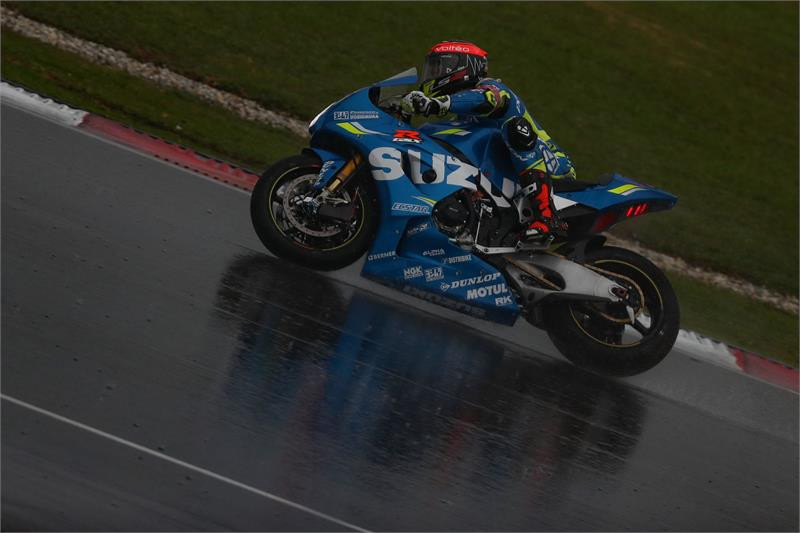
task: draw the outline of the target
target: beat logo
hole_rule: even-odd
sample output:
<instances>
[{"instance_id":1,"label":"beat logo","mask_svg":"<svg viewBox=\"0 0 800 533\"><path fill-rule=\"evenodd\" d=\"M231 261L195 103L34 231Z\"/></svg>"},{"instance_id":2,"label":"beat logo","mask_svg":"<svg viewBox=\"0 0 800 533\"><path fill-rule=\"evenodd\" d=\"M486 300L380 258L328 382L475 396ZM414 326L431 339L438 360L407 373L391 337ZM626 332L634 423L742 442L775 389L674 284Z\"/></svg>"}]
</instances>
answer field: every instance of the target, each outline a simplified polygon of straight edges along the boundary
<instances>
[{"instance_id":1,"label":"beat logo","mask_svg":"<svg viewBox=\"0 0 800 533\"><path fill-rule=\"evenodd\" d=\"M430 282L439 280L443 279L443 271L442 267L433 267L435 268L425 269L424 271L426 282Z\"/></svg>"},{"instance_id":2,"label":"beat logo","mask_svg":"<svg viewBox=\"0 0 800 533\"><path fill-rule=\"evenodd\" d=\"M498 296L507 291L506 283L501 283L468 290L467 295L467 300L472 300L489 296Z\"/></svg>"}]
</instances>

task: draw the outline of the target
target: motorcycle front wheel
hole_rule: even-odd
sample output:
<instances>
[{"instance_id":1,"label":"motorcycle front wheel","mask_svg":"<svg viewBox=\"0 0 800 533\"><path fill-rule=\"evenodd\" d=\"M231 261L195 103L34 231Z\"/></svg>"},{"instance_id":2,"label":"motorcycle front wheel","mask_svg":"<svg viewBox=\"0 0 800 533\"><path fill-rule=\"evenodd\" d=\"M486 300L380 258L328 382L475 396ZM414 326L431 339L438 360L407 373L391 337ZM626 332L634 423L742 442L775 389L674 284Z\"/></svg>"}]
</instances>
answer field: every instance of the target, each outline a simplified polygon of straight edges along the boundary
<instances>
[{"instance_id":1,"label":"motorcycle front wheel","mask_svg":"<svg viewBox=\"0 0 800 533\"><path fill-rule=\"evenodd\" d=\"M562 354L578 366L597 373L612 376L629 376L641 373L657 365L669 352L674 344L679 330L680 316L677 298L666 276L652 262L633 252L618 247L603 247L587 253L584 265L622 285L627 293L624 303L613 303L565 300L552 304L545 310L544 319L548 335Z\"/></svg>"},{"instance_id":2,"label":"motorcycle front wheel","mask_svg":"<svg viewBox=\"0 0 800 533\"><path fill-rule=\"evenodd\" d=\"M257 183L252 193L250 210L253 226L261 242L277 256L316 270L333 270L342 268L354 262L368 250L375 236L379 217L376 192L372 180L359 176L354 176L343 190L336 193L342 207L348 213L346 217L337 219L321 217L308 208L305 199L314 195L314 185L318 180L321 163L318 159L307 155L298 155L281 160L266 170Z\"/></svg>"}]
</instances>

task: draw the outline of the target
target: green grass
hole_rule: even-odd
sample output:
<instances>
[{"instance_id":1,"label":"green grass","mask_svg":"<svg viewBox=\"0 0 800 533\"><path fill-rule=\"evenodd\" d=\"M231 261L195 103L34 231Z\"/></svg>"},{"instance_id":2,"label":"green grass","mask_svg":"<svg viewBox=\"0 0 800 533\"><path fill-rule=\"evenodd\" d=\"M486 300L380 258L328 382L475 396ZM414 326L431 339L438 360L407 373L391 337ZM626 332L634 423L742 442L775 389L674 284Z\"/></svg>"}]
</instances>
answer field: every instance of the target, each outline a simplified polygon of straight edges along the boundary
<instances>
[{"instance_id":1,"label":"green grass","mask_svg":"<svg viewBox=\"0 0 800 533\"><path fill-rule=\"evenodd\" d=\"M785 363L798 368L798 317L775 309L770 306L730 292L703 284L681 275L668 272L668 276L677 294L681 309L681 321L682 327Z\"/></svg>"},{"instance_id":2,"label":"green grass","mask_svg":"<svg viewBox=\"0 0 800 533\"><path fill-rule=\"evenodd\" d=\"M243 120L224 110L178 91L162 89L151 83L128 75L118 70L89 63L75 55L3 30L2 35L2 75L5 80L16 82L71 105L114 119L167 140L185 145L209 155L228 160L260 172L271 162L298 152L305 144L304 140L280 130Z\"/></svg>"},{"instance_id":3,"label":"green grass","mask_svg":"<svg viewBox=\"0 0 800 533\"><path fill-rule=\"evenodd\" d=\"M4 79L24 84L32 89L72 105L104 115L166 139L184 144L200 151L260 170L268 163L287 154L296 153L304 142L287 134L243 120L230 113L175 91L166 90L113 69L91 64L70 53L3 31L2 36L2 75ZM798 336L797 317L777 311L764 304L695 282L678 275L670 275L681 302L683 327L720 339L797 366L798 362Z\"/></svg>"},{"instance_id":4,"label":"green grass","mask_svg":"<svg viewBox=\"0 0 800 533\"><path fill-rule=\"evenodd\" d=\"M744 3L471 3L467 4L343 3L114 3L30 2L11 4L26 15L125 51L140 59L159 63L192 77L308 119L334 99L413 64L419 64L429 45L446 37L472 39L490 52L492 74L506 80L526 101L533 114L573 157L581 177L590 177L612 169L676 193L681 199L674 212L645 218L617 229L619 235L636 238L650 246L722 272L729 272L777 290L798 292L798 3ZM443 20L453 30L441 31Z\"/></svg>"}]
</instances>

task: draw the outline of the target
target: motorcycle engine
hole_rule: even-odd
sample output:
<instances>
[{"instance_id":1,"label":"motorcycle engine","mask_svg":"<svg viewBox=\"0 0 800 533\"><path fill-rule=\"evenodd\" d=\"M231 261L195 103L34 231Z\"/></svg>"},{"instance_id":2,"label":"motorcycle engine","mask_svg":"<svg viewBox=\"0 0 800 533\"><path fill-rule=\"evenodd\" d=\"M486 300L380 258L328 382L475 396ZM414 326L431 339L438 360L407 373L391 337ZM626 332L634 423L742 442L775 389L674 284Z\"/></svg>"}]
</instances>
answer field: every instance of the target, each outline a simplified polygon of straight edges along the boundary
<instances>
[{"instance_id":1,"label":"motorcycle engine","mask_svg":"<svg viewBox=\"0 0 800 533\"><path fill-rule=\"evenodd\" d=\"M471 236L472 232L472 227L477 220L475 214L475 210L472 204L472 199L467 191L461 190L437 203L433 213L433 218L439 229L450 237L455 238Z\"/></svg>"}]
</instances>

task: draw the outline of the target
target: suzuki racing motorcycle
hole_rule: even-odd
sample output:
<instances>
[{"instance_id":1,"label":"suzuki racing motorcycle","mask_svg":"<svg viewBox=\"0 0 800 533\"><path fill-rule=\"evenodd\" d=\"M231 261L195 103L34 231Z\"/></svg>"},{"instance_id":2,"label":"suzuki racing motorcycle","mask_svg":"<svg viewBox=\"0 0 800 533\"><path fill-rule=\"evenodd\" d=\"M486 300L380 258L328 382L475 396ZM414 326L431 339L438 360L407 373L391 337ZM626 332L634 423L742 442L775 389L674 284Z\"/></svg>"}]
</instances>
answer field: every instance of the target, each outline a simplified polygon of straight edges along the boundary
<instances>
[{"instance_id":1,"label":"suzuki racing motorcycle","mask_svg":"<svg viewBox=\"0 0 800 533\"><path fill-rule=\"evenodd\" d=\"M416 68L354 92L324 109L310 124L310 145L301 154L279 161L266 170L254 188L251 199L251 216L258 238L275 255L317 270L341 269L367 254L361 275L453 310L510 326L521 316L537 327L544 329L560 352L578 366L606 375L627 376L647 371L663 359L673 346L679 329L679 307L673 290L665 275L646 258L622 248L607 246L599 233L624 220L671 208L678 202L675 196L616 174L605 175L595 183L572 180L553 180L554 206L569 229L553 241L542 244L521 243L519 237L533 215L528 201L521 193L500 129L482 120L427 123L415 129L398 106L405 87L417 84Z\"/></svg>"}]
</instances>

